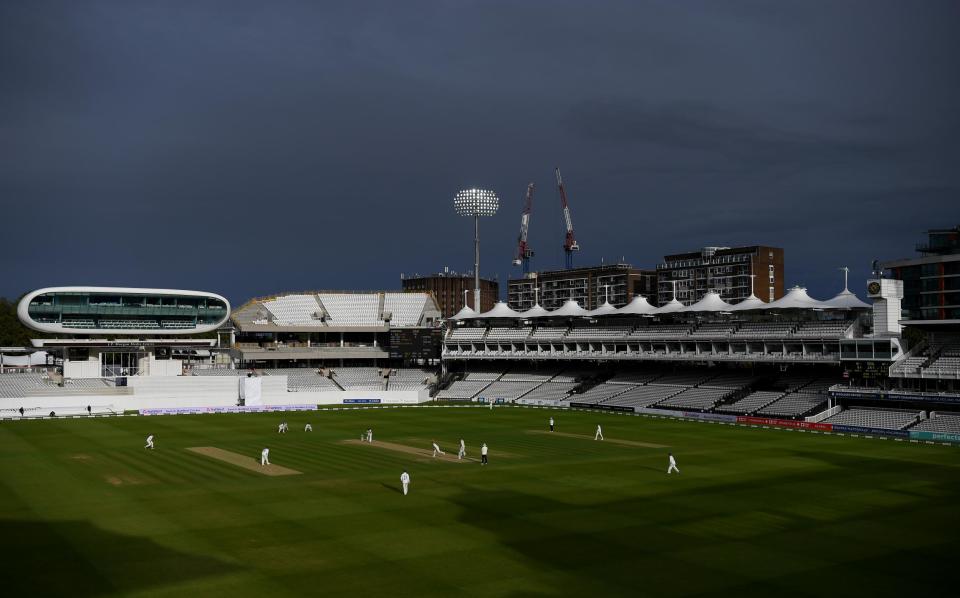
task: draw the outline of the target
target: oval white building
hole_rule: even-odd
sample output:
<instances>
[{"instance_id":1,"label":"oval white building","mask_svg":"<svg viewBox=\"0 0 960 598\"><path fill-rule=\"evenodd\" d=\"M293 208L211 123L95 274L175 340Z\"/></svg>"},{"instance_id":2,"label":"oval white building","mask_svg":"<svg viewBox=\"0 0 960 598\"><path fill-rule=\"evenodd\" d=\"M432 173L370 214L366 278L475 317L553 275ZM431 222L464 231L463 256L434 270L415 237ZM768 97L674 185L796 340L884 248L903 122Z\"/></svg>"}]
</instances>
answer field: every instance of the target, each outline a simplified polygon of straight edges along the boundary
<instances>
[{"instance_id":1,"label":"oval white building","mask_svg":"<svg viewBox=\"0 0 960 598\"><path fill-rule=\"evenodd\" d=\"M215 330L226 322L230 316L230 305L226 298L213 293L187 290L78 286L44 288L28 293L18 304L18 316L21 322L31 329L50 334L113 335L183 335L204 333Z\"/></svg>"}]
</instances>

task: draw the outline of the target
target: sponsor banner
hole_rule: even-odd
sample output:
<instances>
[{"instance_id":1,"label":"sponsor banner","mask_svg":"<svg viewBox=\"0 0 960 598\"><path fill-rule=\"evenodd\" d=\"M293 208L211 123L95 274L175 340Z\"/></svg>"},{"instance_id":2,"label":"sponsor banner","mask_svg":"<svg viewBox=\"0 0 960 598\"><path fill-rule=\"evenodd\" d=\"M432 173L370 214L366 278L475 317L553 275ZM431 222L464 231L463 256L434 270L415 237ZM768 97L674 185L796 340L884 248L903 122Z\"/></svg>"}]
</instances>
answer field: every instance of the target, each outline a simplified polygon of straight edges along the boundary
<instances>
[{"instance_id":1,"label":"sponsor banner","mask_svg":"<svg viewBox=\"0 0 960 598\"><path fill-rule=\"evenodd\" d=\"M857 426L836 424L833 427L833 432L855 433L906 438L910 438L910 432L905 430L892 430Z\"/></svg>"},{"instance_id":2,"label":"sponsor banner","mask_svg":"<svg viewBox=\"0 0 960 598\"><path fill-rule=\"evenodd\" d=\"M949 442L960 443L960 434L943 433L937 432L914 431L910 431L909 438L917 440Z\"/></svg>"},{"instance_id":3,"label":"sponsor banner","mask_svg":"<svg viewBox=\"0 0 960 598\"><path fill-rule=\"evenodd\" d=\"M683 412L681 417L706 421L715 421L736 423L738 419L737 416L713 413L689 412Z\"/></svg>"},{"instance_id":4,"label":"sponsor banner","mask_svg":"<svg viewBox=\"0 0 960 598\"><path fill-rule=\"evenodd\" d=\"M634 408L629 406L617 405L594 404L590 403L571 403L569 406L577 408L585 408L590 409L611 411L630 412L634 412Z\"/></svg>"},{"instance_id":5,"label":"sponsor banner","mask_svg":"<svg viewBox=\"0 0 960 598\"><path fill-rule=\"evenodd\" d=\"M669 410L637 407L634 409L635 413L639 413L671 417L684 417L684 413L680 411Z\"/></svg>"},{"instance_id":6,"label":"sponsor banner","mask_svg":"<svg viewBox=\"0 0 960 598\"><path fill-rule=\"evenodd\" d=\"M780 419L776 418L768 418L749 416L736 416L736 422L749 424L760 425L785 427L811 430L826 431L837 430L833 424Z\"/></svg>"},{"instance_id":7,"label":"sponsor banner","mask_svg":"<svg viewBox=\"0 0 960 598\"><path fill-rule=\"evenodd\" d=\"M144 416L153 415L176 415L199 414L228 413L251 413L268 412L291 411L310 411L319 409L316 404L296 404L294 405L274 405L240 406L194 407L168 408L160 408L140 409L139 413Z\"/></svg>"},{"instance_id":8,"label":"sponsor banner","mask_svg":"<svg viewBox=\"0 0 960 598\"><path fill-rule=\"evenodd\" d=\"M347 398L343 400L343 404L381 404L381 399L377 398Z\"/></svg>"}]
</instances>

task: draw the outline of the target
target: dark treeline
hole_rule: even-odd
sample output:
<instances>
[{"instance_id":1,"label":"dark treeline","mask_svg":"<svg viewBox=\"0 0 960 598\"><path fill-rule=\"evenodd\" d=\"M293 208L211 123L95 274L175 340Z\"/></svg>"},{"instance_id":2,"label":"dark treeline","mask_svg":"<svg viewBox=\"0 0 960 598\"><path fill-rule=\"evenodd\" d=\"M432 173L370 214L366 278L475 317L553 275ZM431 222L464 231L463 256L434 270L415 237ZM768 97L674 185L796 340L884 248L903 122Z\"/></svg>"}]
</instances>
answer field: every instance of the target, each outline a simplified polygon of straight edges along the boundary
<instances>
[{"instance_id":1,"label":"dark treeline","mask_svg":"<svg viewBox=\"0 0 960 598\"><path fill-rule=\"evenodd\" d=\"M16 310L17 302L0 297L0 346L10 347L30 345L30 333L29 329L22 325L17 317Z\"/></svg>"}]
</instances>

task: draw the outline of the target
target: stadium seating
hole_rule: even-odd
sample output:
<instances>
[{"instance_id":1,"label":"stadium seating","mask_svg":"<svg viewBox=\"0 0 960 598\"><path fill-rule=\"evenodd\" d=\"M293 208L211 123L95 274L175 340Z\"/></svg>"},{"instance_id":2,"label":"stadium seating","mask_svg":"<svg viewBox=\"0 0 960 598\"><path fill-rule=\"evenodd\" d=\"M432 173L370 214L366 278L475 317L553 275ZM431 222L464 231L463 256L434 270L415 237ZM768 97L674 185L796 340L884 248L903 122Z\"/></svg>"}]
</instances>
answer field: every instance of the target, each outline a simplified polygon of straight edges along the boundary
<instances>
[{"instance_id":1,"label":"stadium seating","mask_svg":"<svg viewBox=\"0 0 960 598\"><path fill-rule=\"evenodd\" d=\"M483 339L487 331L485 328L465 327L467 328L458 328L451 331L446 339L449 341L478 341Z\"/></svg>"},{"instance_id":2,"label":"stadium seating","mask_svg":"<svg viewBox=\"0 0 960 598\"><path fill-rule=\"evenodd\" d=\"M492 383L488 380L460 380L452 383L449 388L440 391L436 396L437 400L450 399L471 399Z\"/></svg>"},{"instance_id":3,"label":"stadium seating","mask_svg":"<svg viewBox=\"0 0 960 598\"><path fill-rule=\"evenodd\" d=\"M838 338L843 337L853 324L853 321L843 320L835 320L831 321L817 321L803 322L798 329L793 332L792 336L804 338Z\"/></svg>"},{"instance_id":4,"label":"stadium seating","mask_svg":"<svg viewBox=\"0 0 960 598\"><path fill-rule=\"evenodd\" d=\"M515 400L523 396L541 384L540 382L533 382L507 381L499 380L492 383L482 391L479 395L488 399L502 399L510 401Z\"/></svg>"},{"instance_id":5,"label":"stadium seating","mask_svg":"<svg viewBox=\"0 0 960 598\"><path fill-rule=\"evenodd\" d=\"M377 368L373 367L345 367L343 368L333 368L333 380L345 390L358 391L376 391L383 390L385 386L385 382Z\"/></svg>"},{"instance_id":6,"label":"stadium seating","mask_svg":"<svg viewBox=\"0 0 960 598\"><path fill-rule=\"evenodd\" d=\"M568 398L569 393L578 385L574 383L556 382L547 382L535 388L522 397L528 401L559 401Z\"/></svg>"},{"instance_id":7,"label":"stadium seating","mask_svg":"<svg viewBox=\"0 0 960 598\"><path fill-rule=\"evenodd\" d=\"M554 370L539 371L529 370L521 370L517 369L504 374L500 379L504 381L546 382L551 379L558 373Z\"/></svg>"},{"instance_id":8,"label":"stadium seating","mask_svg":"<svg viewBox=\"0 0 960 598\"><path fill-rule=\"evenodd\" d=\"M486 338L489 341L524 341L530 334L533 329L529 327L523 328L500 328L494 327L489 329Z\"/></svg>"},{"instance_id":9,"label":"stadium seating","mask_svg":"<svg viewBox=\"0 0 960 598\"><path fill-rule=\"evenodd\" d=\"M272 314L274 323L279 326L320 326L324 325L321 319L315 316L322 311L315 295L309 294L284 295L264 302L263 306Z\"/></svg>"},{"instance_id":10,"label":"stadium seating","mask_svg":"<svg viewBox=\"0 0 960 598\"><path fill-rule=\"evenodd\" d=\"M697 329L692 332L689 336L703 338L724 338L730 335L736 325L729 323L705 323L700 325Z\"/></svg>"},{"instance_id":11,"label":"stadium seating","mask_svg":"<svg viewBox=\"0 0 960 598\"><path fill-rule=\"evenodd\" d=\"M557 340L562 339L567 332L567 328L551 327L537 327L530 336L530 340Z\"/></svg>"},{"instance_id":12,"label":"stadium seating","mask_svg":"<svg viewBox=\"0 0 960 598\"><path fill-rule=\"evenodd\" d=\"M901 430L918 420L919 414L915 411L902 411L875 409L854 408L842 411L824 420L823 423L857 426L893 430Z\"/></svg>"},{"instance_id":13,"label":"stadium seating","mask_svg":"<svg viewBox=\"0 0 960 598\"><path fill-rule=\"evenodd\" d=\"M682 392L671 397L657 404L658 407L679 408L697 410L706 410L712 408L726 396L730 394L731 390L727 389L709 388L688 388Z\"/></svg>"},{"instance_id":14,"label":"stadium seating","mask_svg":"<svg viewBox=\"0 0 960 598\"><path fill-rule=\"evenodd\" d=\"M374 327L383 325L380 315L380 295L375 293L326 293L317 295L317 297L328 316L328 324L332 326L367 326Z\"/></svg>"},{"instance_id":15,"label":"stadium seating","mask_svg":"<svg viewBox=\"0 0 960 598\"><path fill-rule=\"evenodd\" d=\"M631 387L625 392L603 401L604 405L611 405L635 407L648 407L678 394L684 390L678 387L654 386L637 386Z\"/></svg>"},{"instance_id":16,"label":"stadium seating","mask_svg":"<svg viewBox=\"0 0 960 598\"><path fill-rule=\"evenodd\" d=\"M580 381L591 374L589 372L573 370L567 370L554 376L551 381L556 382L564 382L571 383Z\"/></svg>"},{"instance_id":17,"label":"stadium seating","mask_svg":"<svg viewBox=\"0 0 960 598\"><path fill-rule=\"evenodd\" d=\"M573 402L593 404L599 404L613 397L623 393L635 387L619 384L607 384L603 383L595 386L582 393L570 395L569 400Z\"/></svg>"},{"instance_id":18,"label":"stadium seating","mask_svg":"<svg viewBox=\"0 0 960 598\"><path fill-rule=\"evenodd\" d=\"M402 326L416 326L420 324L423 316L427 301L427 295L418 293L384 293L384 299L383 312L391 312L391 325L395 327Z\"/></svg>"},{"instance_id":19,"label":"stadium seating","mask_svg":"<svg viewBox=\"0 0 960 598\"><path fill-rule=\"evenodd\" d=\"M617 374L606 381L609 384L626 384L631 385L646 384L652 381L662 374L661 372L655 371L651 371L647 372L629 372Z\"/></svg>"},{"instance_id":20,"label":"stadium seating","mask_svg":"<svg viewBox=\"0 0 960 598\"><path fill-rule=\"evenodd\" d=\"M465 377L466 380L477 381L493 381L499 379L503 374L503 372L498 370L494 371L486 370L480 370L476 371L468 372Z\"/></svg>"},{"instance_id":21,"label":"stadium seating","mask_svg":"<svg viewBox=\"0 0 960 598\"><path fill-rule=\"evenodd\" d=\"M816 409L827 402L827 397L820 395L807 394L799 393L793 393L785 396L757 411L758 415L781 417L797 417L802 416Z\"/></svg>"},{"instance_id":22,"label":"stadium seating","mask_svg":"<svg viewBox=\"0 0 960 598\"><path fill-rule=\"evenodd\" d=\"M435 375L432 371L420 369L406 368L398 368L391 371L388 382L387 390L406 391L418 391L428 386L426 381Z\"/></svg>"},{"instance_id":23,"label":"stadium seating","mask_svg":"<svg viewBox=\"0 0 960 598\"><path fill-rule=\"evenodd\" d=\"M932 413L929 419L922 420L910 429L915 431L941 433L960 434L960 413L944 413Z\"/></svg>"},{"instance_id":24,"label":"stadium seating","mask_svg":"<svg viewBox=\"0 0 960 598\"><path fill-rule=\"evenodd\" d=\"M274 376L287 376L287 388L288 392L314 392L335 391L342 390L337 384L328 378L319 374L316 369L308 368L278 368L264 370L260 373L267 375Z\"/></svg>"},{"instance_id":25,"label":"stadium seating","mask_svg":"<svg viewBox=\"0 0 960 598\"><path fill-rule=\"evenodd\" d=\"M730 335L733 337L752 337L756 338L775 337L782 337L787 335L796 327L796 322L744 322Z\"/></svg>"},{"instance_id":26,"label":"stadium seating","mask_svg":"<svg viewBox=\"0 0 960 598\"><path fill-rule=\"evenodd\" d=\"M646 339L669 338L678 338L687 336L689 333L690 326L685 324L653 324L649 325L641 325L632 330L627 336L630 339Z\"/></svg>"},{"instance_id":27,"label":"stadium seating","mask_svg":"<svg viewBox=\"0 0 960 598\"><path fill-rule=\"evenodd\" d=\"M605 327L576 327L571 329L567 335L567 339L619 339L625 337L630 331L632 327L626 326L609 326Z\"/></svg>"},{"instance_id":28,"label":"stadium seating","mask_svg":"<svg viewBox=\"0 0 960 598\"><path fill-rule=\"evenodd\" d=\"M700 384L700 387L720 388L729 389L738 389L747 387L755 381L756 377L750 374L736 371L719 374Z\"/></svg>"},{"instance_id":29,"label":"stadium seating","mask_svg":"<svg viewBox=\"0 0 960 598\"><path fill-rule=\"evenodd\" d=\"M675 386L694 387L704 382L715 375L704 369L682 369L663 375L650 384L669 386Z\"/></svg>"},{"instance_id":30,"label":"stadium seating","mask_svg":"<svg viewBox=\"0 0 960 598\"><path fill-rule=\"evenodd\" d=\"M776 391L755 391L731 404L725 405L720 405L714 411L739 414L751 414L763 408L784 395L784 393Z\"/></svg>"}]
</instances>

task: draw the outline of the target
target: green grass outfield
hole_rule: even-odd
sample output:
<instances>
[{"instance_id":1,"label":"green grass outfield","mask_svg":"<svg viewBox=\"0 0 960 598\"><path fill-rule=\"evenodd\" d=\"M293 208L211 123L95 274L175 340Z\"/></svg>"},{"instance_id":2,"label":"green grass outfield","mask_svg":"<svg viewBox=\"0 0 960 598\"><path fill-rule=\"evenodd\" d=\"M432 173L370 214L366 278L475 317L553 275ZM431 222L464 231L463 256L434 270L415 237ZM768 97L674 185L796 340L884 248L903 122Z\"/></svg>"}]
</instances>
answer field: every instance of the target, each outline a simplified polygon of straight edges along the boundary
<instances>
[{"instance_id":1,"label":"green grass outfield","mask_svg":"<svg viewBox=\"0 0 960 598\"><path fill-rule=\"evenodd\" d=\"M467 596L756 595L879 595L941 593L953 572L960 529L960 448L596 413L510 408L415 409L405 408L278 414L136 417L0 422L0 537L4 595L268 596L349 595L360 597L419 595ZM478 457L480 442L489 443L491 464L444 462L342 441L372 426L377 440L427 448L432 437L454 455L456 439L465 437L470 457ZM302 475L270 477L184 450L195 446L212 446L254 457L269 445L272 463L301 471ZM597 421L603 424L607 442L541 433L552 413L561 432L592 436ZM406 467L412 476L411 495L400 494L399 476ZM666 475L668 449L675 453L682 475ZM613 439L667 445L670 449L613 443ZM146 434L156 433L157 451L143 450ZM275 427L285 417L292 431L281 438ZM302 432L306 421L313 422L314 433Z\"/></svg>"}]
</instances>

